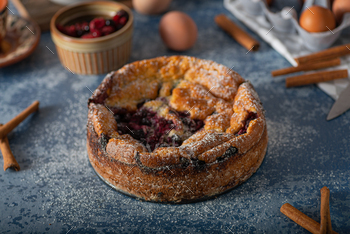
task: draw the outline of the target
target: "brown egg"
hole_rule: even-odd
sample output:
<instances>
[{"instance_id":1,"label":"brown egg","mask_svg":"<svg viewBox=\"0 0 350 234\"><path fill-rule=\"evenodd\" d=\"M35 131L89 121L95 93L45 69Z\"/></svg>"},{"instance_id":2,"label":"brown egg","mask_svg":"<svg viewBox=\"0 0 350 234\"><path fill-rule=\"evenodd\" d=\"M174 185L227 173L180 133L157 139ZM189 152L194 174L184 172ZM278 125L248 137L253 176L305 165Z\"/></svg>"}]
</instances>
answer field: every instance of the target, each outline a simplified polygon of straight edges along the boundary
<instances>
[{"instance_id":1,"label":"brown egg","mask_svg":"<svg viewBox=\"0 0 350 234\"><path fill-rule=\"evenodd\" d=\"M176 11L171 11L164 15L161 20L159 26L159 32L162 39L168 48L178 51L182 51L186 50L190 48L195 44L197 37L197 27L194 21L186 14L182 12Z\"/></svg>"},{"instance_id":2,"label":"brown egg","mask_svg":"<svg viewBox=\"0 0 350 234\"><path fill-rule=\"evenodd\" d=\"M320 6L314 5L303 11L301 15L299 20L300 26L309 32L322 32L330 30L332 30L336 27L336 23L335 18L331 10L328 9Z\"/></svg>"},{"instance_id":3,"label":"brown egg","mask_svg":"<svg viewBox=\"0 0 350 234\"><path fill-rule=\"evenodd\" d=\"M337 22L340 24L342 20L344 14L350 12L350 0L335 0L333 3L332 10L335 16Z\"/></svg>"},{"instance_id":4,"label":"brown egg","mask_svg":"<svg viewBox=\"0 0 350 234\"><path fill-rule=\"evenodd\" d=\"M167 10L172 0L132 0L132 4L135 10L140 13L142 14L149 15L159 14L162 13Z\"/></svg>"}]
</instances>

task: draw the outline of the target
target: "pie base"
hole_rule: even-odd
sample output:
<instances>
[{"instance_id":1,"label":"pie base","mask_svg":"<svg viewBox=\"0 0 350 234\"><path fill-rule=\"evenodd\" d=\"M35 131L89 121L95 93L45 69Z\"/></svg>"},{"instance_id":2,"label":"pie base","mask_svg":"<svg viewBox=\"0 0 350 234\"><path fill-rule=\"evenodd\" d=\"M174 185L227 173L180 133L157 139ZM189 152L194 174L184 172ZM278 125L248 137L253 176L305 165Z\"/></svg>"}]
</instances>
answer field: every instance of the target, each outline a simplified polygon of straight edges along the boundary
<instances>
[{"instance_id":1,"label":"pie base","mask_svg":"<svg viewBox=\"0 0 350 234\"><path fill-rule=\"evenodd\" d=\"M90 123L88 126L88 134L87 149L90 162L98 176L107 184L121 193L147 201L166 203L187 203L205 200L228 191L246 181L255 173L262 163L266 153L268 141L267 132L265 128L261 138L249 151L241 155L237 154L223 161L209 165L205 164L201 167L193 165L189 165L185 170L181 168L166 168L159 170L145 169L139 164L127 164L109 157L101 147L98 141L98 135L93 131L93 127Z\"/></svg>"}]
</instances>

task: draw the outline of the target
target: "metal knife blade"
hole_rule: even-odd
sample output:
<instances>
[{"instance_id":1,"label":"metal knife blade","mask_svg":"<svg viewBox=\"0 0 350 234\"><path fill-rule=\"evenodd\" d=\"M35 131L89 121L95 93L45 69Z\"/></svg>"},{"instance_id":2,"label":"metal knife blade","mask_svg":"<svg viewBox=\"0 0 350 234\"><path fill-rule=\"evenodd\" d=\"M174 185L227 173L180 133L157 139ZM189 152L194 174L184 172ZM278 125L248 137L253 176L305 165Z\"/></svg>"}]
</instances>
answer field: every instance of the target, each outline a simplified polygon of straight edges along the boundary
<instances>
[{"instance_id":1,"label":"metal knife blade","mask_svg":"<svg viewBox=\"0 0 350 234\"><path fill-rule=\"evenodd\" d=\"M342 90L342 92L339 97L333 105L327 117L327 121L331 120L337 117L345 112L349 109L350 109L350 83L343 92Z\"/></svg>"}]
</instances>

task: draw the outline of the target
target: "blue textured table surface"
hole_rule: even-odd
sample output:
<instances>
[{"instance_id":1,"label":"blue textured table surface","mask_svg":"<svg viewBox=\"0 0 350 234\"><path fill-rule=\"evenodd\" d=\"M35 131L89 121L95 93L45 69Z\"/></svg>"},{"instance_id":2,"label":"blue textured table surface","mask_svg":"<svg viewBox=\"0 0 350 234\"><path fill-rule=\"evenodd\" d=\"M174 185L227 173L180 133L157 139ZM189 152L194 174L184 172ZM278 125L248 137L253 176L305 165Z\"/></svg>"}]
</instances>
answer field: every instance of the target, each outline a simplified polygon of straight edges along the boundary
<instances>
[{"instance_id":1,"label":"blue textured table surface","mask_svg":"<svg viewBox=\"0 0 350 234\"><path fill-rule=\"evenodd\" d=\"M266 110L269 139L268 151L260 169L247 182L215 199L192 204L171 205L142 202L116 192L98 178L89 163L86 150L87 100L91 94L85 86L95 90L105 75L93 76L75 75L64 69L60 63L49 33L43 33L38 47L32 55L23 61L0 70L0 122L6 123L35 100L40 100L40 111L29 117L8 136L11 148L21 167L21 171L0 171L0 233L30 233L34 232L71 233L107 233L111 232L130 233L164 233L168 232L187 233L308 233L278 211L284 203L288 202L315 220L320 220L320 189L327 185L331 192L330 204L333 229L340 233L350 233L350 169L350 111L328 123L325 119L334 101L315 86L286 89L283 78L271 79L270 70L289 66L288 62L260 39L261 47L259 52L248 52L215 25L213 18L220 13L225 13L232 19L237 21L223 6L222 1L197 1L175 0L171 6L171 10L180 10L189 14L198 25L198 40L193 48L181 54L212 60L230 67L252 82L260 96ZM157 33L160 16L143 16L135 13L135 26L131 61L178 53L167 50Z\"/></svg>"}]
</instances>

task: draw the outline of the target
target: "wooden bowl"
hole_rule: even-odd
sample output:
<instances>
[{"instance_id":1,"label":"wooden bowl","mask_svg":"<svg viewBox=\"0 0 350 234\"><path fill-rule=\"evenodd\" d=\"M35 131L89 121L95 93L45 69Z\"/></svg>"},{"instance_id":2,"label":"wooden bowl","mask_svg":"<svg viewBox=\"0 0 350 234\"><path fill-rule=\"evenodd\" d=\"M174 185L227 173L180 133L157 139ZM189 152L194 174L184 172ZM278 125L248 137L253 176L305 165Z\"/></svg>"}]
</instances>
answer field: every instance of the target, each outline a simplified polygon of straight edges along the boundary
<instances>
[{"instance_id":1,"label":"wooden bowl","mask_svg":"<svg viewBox=\"0 0 350 234\"><path fill-rule=\"evenodd\" d=\"M72 5L61 9L52 17L50 24L50 29L52 38L56 46L57 53L62 64L66 69L74 73L83 74L101 74L116 70L125 64L128 60L130 56L131 50L133 27L133 15L130 9L126 6L120 3L109 1L96 1ZM64 34L59 31L56 26L58 24L65 26L78 21L84 18L102 17L110 19L116 14L116 12L123 9L129 14L129 20L121 29L111 34L97 38L87 39L76 38Z\"/></svg>"}]
</instances>

